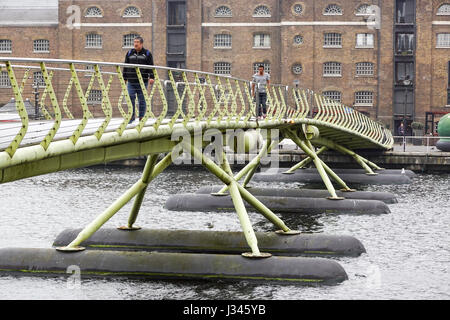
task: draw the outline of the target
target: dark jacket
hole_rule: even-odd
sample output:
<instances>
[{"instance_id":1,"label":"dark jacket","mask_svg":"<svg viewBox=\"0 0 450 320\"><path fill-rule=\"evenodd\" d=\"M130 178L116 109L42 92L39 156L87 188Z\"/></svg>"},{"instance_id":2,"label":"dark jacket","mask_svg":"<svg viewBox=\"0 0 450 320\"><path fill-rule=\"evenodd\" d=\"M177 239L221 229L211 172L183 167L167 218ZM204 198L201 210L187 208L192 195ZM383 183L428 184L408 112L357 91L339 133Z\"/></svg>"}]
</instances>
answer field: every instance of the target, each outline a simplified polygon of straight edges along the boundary
<instances>
[{"instance_id":1,"label":"dark jacket","mask_svg":"<svg viewBox=\"0 0 450 320\"><path fill-rule=\"evenodd\" d=\"M125 63L135 64L150 65L154 65L153 57L150 51L144 48L138 53L135 49L129 50L126 55L125 59ZM134 83L139 83L136 72L135 68L124 68L123 75L125 80ZM139 68L142 75L144 82L148 81L149 78L154 80L153 70L149 69L145 69Z\"/></svg>"}]
</instances>

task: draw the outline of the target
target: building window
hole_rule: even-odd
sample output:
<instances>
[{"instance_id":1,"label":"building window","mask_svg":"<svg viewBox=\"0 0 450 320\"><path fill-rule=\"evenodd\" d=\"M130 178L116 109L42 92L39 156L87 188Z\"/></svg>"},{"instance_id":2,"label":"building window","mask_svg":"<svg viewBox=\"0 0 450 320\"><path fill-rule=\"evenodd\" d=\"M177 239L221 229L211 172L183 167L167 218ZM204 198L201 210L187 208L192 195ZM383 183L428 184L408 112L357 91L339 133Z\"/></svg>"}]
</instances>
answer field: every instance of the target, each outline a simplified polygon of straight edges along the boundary
<instances>
[{"instance_id":1,"label":"building window","mask_svg":"<svg viewBox=\"0 0 450 320\"><path fill-rule=\"evenodd\" d=\"M102 96L102 92L103 91L94 89L90 91L89 94L87 101L88 104L101 104L102 102L103 94Z\"/></svg>"},{"instance_id":2,"label":"building window","mask_svg":"<svg viewBox=\"0 0 450 320\"><path fill-rule=\"evenodd\" d=\"M214 36L214 48L231 48L232 46L232 36L229 34L217 34L215 35Z\"/></svg>"},{"instance_id":3,"label":"building window","mask_svg":"<svg viewBox=\"0 0 450 320\"><path fill-rule=\"evenodd\" d=\"M271 44L270 43L270 35L268 34L258 34L254 35L254 48L270 48Z\"/></svg>"},{"instance_id":4,"label":"building window","mask_svg":"<svg viewBox=\"0 0 450 320\"><path fill-rule=\"evenodd\" d=\"M323 47L328 48L342 48L342 35L339 33L325 33L324 36L324 43Z\"/></svg>"},{"instance_id":5,"label":"building window","mask_svg":"<svg viewBox=\"0 0 450 320\"><path fill-rule=\"evenodd\" d=\"M218 17L230 17L232 16L232 12L230 8L226 6L219 6L215 11L215 16Z\"/></svg>"},{"instance_id":6,"label":"building window","mask_svg":"<svg viewBox=\"0 0 450 320\"><path fill-rule=\"evenodd\" d=\"M0 52L5 53L11 53L12 51L12 41L7 39L0 39Z\"/></svg>"},{"instance_id":7,"label":"building window","mask_svg":"<svg viewBox=\"0 0 450 320\"><path fill-rule=\"evenodd\" d=\"M355 13L355 15L360 16L366 16L374 14L374 10L372 6L367 4L363 4L358 7Z\"/></svg>"},{"instance_id":8,"label":"building window","mask_svg":"<svg viewBox=\"0 0 450 320\"><path fill-rule=\"evenodd\" d=\"M441 34L437 34L437 48L450 48L450 33L439 33Z\"/></svg>"},{"instance_id":9,"label":"building window","mask_svg":"<svg viewBox=\"0 0 450 320\"><path fill-rule=\"evenodd\" d=\"M322 93L324 97L338 102L341 103L342 99L342 95L341 92L337 91L325 91Z\"/></svg>"},{"instance_id":10,"label":"building window","mask_svg":"<svg viewBox=\"0 0 450 320\"><path fill-rule=\"evenodd\" d=\"M259 70L258 69L260 65L263 65L264 67L264 72L268 73L269 75L271 70L270 67L270 63L257 62L253 64L253 68L254 74L258 73Z\"/></svg>"},{"instance_id":11,"label":"building window","mask_svg":"<svg viewBox=\"0 0 450 320\"><path fill-rule=\"evenodd\" d=\"M214 73L220 75L231 75L231 63L223 62L217 62L215 63L214 64Z\"/></svg>"},{"instance_id":12,"label":"building window","mask_svg":"<svg viewBox=\"0 0 450 320\"><path fill-rule=\"evenodd\" d=\"M262 5L263 6L259 6L254 10L253 17L270 17L271 15L270 9L266 6Z\"/></svg>"},{"instance_id":13,"label":"building window","mask_svg":"<svg viewBox=\"0 0 450 320\"><path fill-rule=\"evenodd\" d=\"M323 14L326 15L341 15L343 14L342 9L341 7L335 4L329 4L325 9Z\"/></svg>"},{"instance_id":14,"label":"building window","mask_svg":"<svg viewBox=\"0 0 450 320\"><path fill-rule=\"evenodd\" d=\"M400 24L413 24L415 19L415 1L413 0L396 0L396 22Z\"/></svg>"},{"instance_id":15,"label":"building window","mask_svg":"<svg viewBox=\"0 0 450 320\"><path fill-rule=\"evenodd\" d=\"M399 54L408 55L413 54L415 46L414 39L414 34L412 33L397 33L396 36L396 52Z\"/></svg>"},{"instance_id":16,"label":"building window","mask_svg":"<svg viewBox=\"0 0 450 320\"><path fill-rule=\"evenodd\" d=\"M356 41L356 47L359 48L374 48L374 36L373 34L363 33L361 34L357 34Z\"/></svg>"},{"instance_id":17,"label":"building window","mask_svg":"<svg viewBox=\"0 0 450 320\"><path fill-rule=\"evenodd\" d=\"M294 13L294 14L299 15L303 13L303 6L300 4L295 4L292 9Z\"/></svg>"},{"instance_id":18,"label":"building window","mask_svg":"<svg viewBox=\"0 0 450 320\"><path fill-rule=\"evenodd\" d=\"M356 76L373 76L374 74L374 64L370 62L361 62L356 64Z\"/></svg>"},{"instance_id":19,"label":"building window","mask_svg":"<svg viewBox=\"0 0 450 320\"><path fill-rule=\"evenodd\" d=\"M9 77L7 72L3 71L1 72L0 73L0 88L7 88L11 87L11 85Z\"/></svg>"},{"instance_id":20,"label":"building window","mask_svg":"<svg viewBox=\"0 0 450 320\"><path fill-rule=\"evenodd\" d=\"M414 81L414 63L412 62L397 62L396 65L396 73L395 77L396 83L402 85L404 80L408 79L412 81Z\"/></svg>"},{"instance_id":21,"label":"building window","mask_svg":"<svg viewBox=\"0 0 450 320\"><path fill-rule=\"evenodd\" d=\"M300 75L302 73L303 69L301 64L294 64L292 67L292 72L296 75Z\"/></svg>"},{"instance_id":22,"label":"building window","mask_svg":"<svg viewBox=\"0 0 450 320\"><path fill-rule=\"evenodd\" d=\"M101 9L97 7L93 6L94 7L90 7L86 10L86 14L85 17L102 17L103 15Z\"/></svg>"},{"instance_id":23,"label":"building window","mask_svg":"<svg viewBox=\"0 0 450 320\"><path fill-rule=\"evenodd\" d=\"M128 34L123 36L123 48L133 48L134 46L134 39L140 35L138 34Z\"/></svg>"},{"instance_id":24,"label":"building window","mask_svg":"<svg viewBox=\"0 0 450 320\"><path fill-rule=\"evenodd\" d=\"M37 40L34 40L33 45L33 49L35 53L44 52L49 52L49 40L41 39Z\"/></svg>"},{"instance_id":25,"label":"building window","mask_svg":"<svg viewBox=\"0 0 450 320\"><path fill-rule=\"evenodd\" d=\"M140 17L140 12L138 8L133 6L129 6L124 10L123 17Z\"/></svg>"},{"instance_id":26,"label":"building window","mask_svg":"<svg viewBox=\"0 0 450 320\"><path fill-rule=\"evenodd\" d=\"M299 45L303 44L303 37L300 35L296 35L294 38L294 43L295 45Z\"/></svg>"},{"instance_id":27,"label":"building window","mask_svg":"<svg viewBox=\"0 0 450 320\"><path fill-rule=\"evenodd\" d=\"M437 15L450 15L450 4L443 4L438 8Z\"/></svg>"},{"instance_id":28,"label":"building window","mask_svg":"<svg viewBox=\"0 0 450 320\"><path fill-rule=\"evenodd\" d=\"M342 68L341 63L337 62L327 62L323 64L323 76L326 77L333 77L342 76Z\"/></svg>"},{"instance_id":29,"label":"building window","mask_svg":"<svg viewBox=\"0 0 450 320\"><path fill-rule=\"evenodd\" d=\"M373 106L373 93L369 91L360 91L355 93L355 106Z\"/></svg>"},{"instance_id":30,"label":"building window","mask_svg":"<svg viewBox=\"0 0 450 320\"><path fill-rule=\"evenodd\" d=\"M97 34L87 34L86 37L86 48L102 48L102 39L101 35Z\"/></svg>"},{"instance_id":31,"label":"building window","mask_svg":"<svg viewBox=\"0 0 450 320\"><path fill-rule=\"evenodd\" d=\"M40 72L34 72L33 75L33 87L39 86L40 87L45 87L46 85L43 76L42 72L38 71Z\"/></svg>"}]
</instances>

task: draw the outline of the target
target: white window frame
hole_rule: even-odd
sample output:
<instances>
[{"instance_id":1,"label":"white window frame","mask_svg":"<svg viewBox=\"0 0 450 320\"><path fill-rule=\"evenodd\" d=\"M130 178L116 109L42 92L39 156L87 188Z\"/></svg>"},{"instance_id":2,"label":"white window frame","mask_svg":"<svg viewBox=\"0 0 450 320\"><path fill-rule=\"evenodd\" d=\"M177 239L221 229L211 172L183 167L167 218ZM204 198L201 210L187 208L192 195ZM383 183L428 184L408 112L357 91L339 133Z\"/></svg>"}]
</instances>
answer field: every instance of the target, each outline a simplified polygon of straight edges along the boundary
<instances>
[{"instance_id":1,"label":"white window frame","mask_svg":"<svg viewBox=\"0 0 450 320\"><path fill-rule=\"evenodd\" d=\"M356 76L359 77L369 77L374 76L374 63L370 62L360 62L356 63Z\"/></svg>"},{"instance_id":2,"label":"white window frame","mask_svg":"<svg viewBox=\"0 0 450 320\"><path fill-rule=\"evenodd\" d=\"M450 15L450 3L445 3L443 4L438 8L436 16L437 15L442 15L447 16L445 15Z\"/></svg>"},{"instance_id":3,"label":"white window frame","mask_svg":"<svg viewBox=\"0 0 450 320\"><path fill-rule=\"evenodd\" d=\"M370 16L374 14L374 12L370 12L370 10L372 7L372 5L368 4L362 4L356 9L355 14L357 16Z\"/></svg>"},{"instance_id":4,"label":"white window frame","mask_svg":"<svg viewBox=\"0 0 450 320\"><path fill-rule=\"evenodd\" d=\"M232 17L232 11L230 7L223 5L224 6L220 6L215 9L215 14L214 16L219 18L226 17L224 18L231 17Z\"/></svg>"},{"instance_id":5,"label":"white window frame","mask_svg":"<svg viewBox=\"0 0 450 320\"><path fill-rule=\"evenodd\" d=\"M38 39L33 41L33 52L36 53L49 53L50 51L50 41L46 39Z\"/></svg>"},{"instance_id":6,"label":"white window frame","mask_svg":"<svg viewBox=\"0 0 450 320\"><path fill-rule=\"evenodd\" d=\"M450 33L438 33L436 37L436 48L450 48Z\"/></svg>"},{"instance_id":7,"label":"white window frame","mask_svg":"<svg viewBox=\"0 0 450 320\"><path fill-rule=\"evenodd\" d=\"M330 16L343 15L343 8L336 4L330 4L324 9L323 14L324 15Z\"/></svg>"},{"instance_id":8,"label":"white window frame","mask_svg":"<svg viewBox=\"0 0 450 320\"><path fill-rule=\"evenodd\" d=\"M99 7L95 6L90 6L92 7L87 8L85 16L86 18L90 18L94 17L97 18L99 17L103 17L103 13L101 9ZM96 11L95 13L92 11Z\"/></svg>"},{"instance_id":9,"label":"white window frame","mask_svg":"<svg viewBox=\"0 0 450 320\"><path fill-rule=\"evenodd\" d=\"M271 12L269 8L267 6L263 5L258 5L260 6L256 7L253 13L253 17L255 17L260 18L260 17L264 18L271 17Z\"/></svg>"},{"instance_id":10,"label":"white window frame","mask_svg":"<svg viewBox=\"0 0 450 320\"><path fill-rule=\"evenodd\" d=\"M11 88L11 84L9 76L7 72L5 71L1 71L0 74L0 88Z\"/></svg>"},{"instance_id":11,"label":"white window frame","mask_svg":"<svg viewBox=\"0 0 450 320\"><path fill-rule=\"evenodd\" d=\"M253 36L253 48L256 49L270 49L271 47L271 38L270 34L262 33L258 33Z\"/></svg>"},{"instance_id":12,"label":"white window frame","mask_svg":"<svg viewBox=\"0 0 450 320\"><path fill-rule=\"evenodd\" d=\"M6 39L0 39L0 53L12 53L12 40Z\"/></svg>"},{"instance_id":13,"label":"white window frame","mask_svg":"<svg viewBox=\"0 0 450 320\"><path fill-rule=\"evenodd\" d=\"M103 97L102 90L98 89L92 89L89 93L89 95L87 101L88 104L97 105L102 103Z\"/></svg>"},{"instance_id":14,"label":"white window frame","mask_svg":"<svg viewBox=\"0 0 450 320\"><path fill-rule=\"evenodd\" d=\"M132 6L128 6L124 11L122 17L125 18L136 18L141 17L141 12L138 7ZM134 10L134 15L133 12L129 12L132 11Z\"/></svg>"},{"instance_id":15,"label":"white window frame","mask_svg":"<svg viewBox=\"0 0 450 320\"><path fill-rule=\"evenodd\" d=\"M371 107L373 106L373 92L371 91L358 91L356 92L355 93L355 101L354 105L356 106Z\"/></svg>"},{"instance_id":16,"label":"white window frame","mask_svg":"<svg viewBox=\"0 0 450 320\"><path fill-rule=\"evenodd\" d=\"M333 32L328 32L330 33L324 33L324 39L323 48L342 48L342 34ZM329 43L333 43L331 44L327 44L327 42Z\"/></svg>"},{"instance_id":17,"label":"white window frame","mask_svg":"<svg viewBox=\"0 0 450 320\"><path fill-rule=\"evenodd\" d=\"M232 63L220 61L222 62L215 62L213 68L214 66L214 74L221 75L231 76L231 67L233 66L230 64Z\"/></svg>"},{"instance_id":18,"label":"white window frame","mask_svg":"<svg viewBox=\"0 0 450 320\"><path fill-rule=\"evenodd\" d=\"M253 64L253 71L255 75L259 70L258 69L260 65L264 65L264 72L270 74L271 68L271 64L267 62L257 62Z\"/></svg>"},{"instance_id":19,"label":"white window frame","mask_svg":"<svg viewBox=\"0 0 450 320\"><path fill-rule=\"evenodd\" d=\"M37 87L37 83L38 83L40 88L42 88L46 87L45 81L43 77L43 75L41 71L38 71L33 73L33 80L32 87L35 88Z\"/></svg>"},{"instance_id":20,"label":"white window frame","mask_svg":"<svg viewBox=\"0 0 450 320\"><path fill-rule=\"evenodd\" d=\"M231 49L232 47L232 35L227 33L223 33L219 34L215 34L214 37L214 46L212 46L216 49Z\"/></svg>"},{"instance_id":21,"label":"white window frame","mask_svg":"<svg viewBox=\"0 0 450 320\"><path fill-rule=\"evenodd\" d=\"M294 45L297 45L298 46L303 44L304 40L303 36L299 34L298 34L294 36ZM299 43L295 40L298 38L302 39L301 40Z\"/></svg>"},{"instance_id":22,"label":"white window frame","mask_svg":"<svg viewBox=\"0 0 450 320\"><path fill-rule=\"evenodd\" d=\"M331 91L326 91L322 92L322 95L326 98L330 99L339 103L342 103L342 92L335 90L329 90Z\"/></svg>"},{"instance_id":23,"label":"white window frame","mask_svg":"<svg viewBox=\"0 0 450 320\"><path fill-rule=\"evenodd\" d=\"M140 36L139 34L131 33L130 33L123 36L123 44L122 48L127 49L133 48L134 46L134 39L139 36Z\"/></svg>"},{"instance_id":24,"label":"white window frame","mask_svg":"<svg viewBox=\"0 0 450 320\"><path fill-rule=\"evenodd\" d=\"M356 35L356 43L355 48L374 48L374 34L372 33L359 33L357 34ZM361 38L363 39L362 43L361 45L359 39L361 39ZM370 43L369 39L371 38L371 45L368 43Z\"/></svg>"},{"instance_id":25,"label":"white window frame","mask_svg":"<svg viewBox=\"0 0 450 320\"><path fill-rule=\"evenodd\" d=\"M323 77L342 77L342 63L338 62L325 62L323 65Z\"/></svg>"},{"instance_id":26,"label":"white window frame","mask_svg":"<svg viewBox=\"0 0 450 320\"><path fill-rule=\"evenodd\" d=\"M89 33L85 35L85 48L88 49L101 49L103 46L103 40L101 35L96 33ZM94 37L94 35L96 39L89 39L89 37ZM100 45L97 44L100 43ZM99 43L98 41L99 39Z\"/></svg>"},{"instance_id":27,"label":"white window frame","mask_svg":"<svg viewBox=\"0 0 450 320\"><path fill-rule=\"evenodd\" d=\"M292 6L292 10L295 15L299 15L303 14L304 10L304 8L302 4L301 3L297 3ZM301 9L300 12L296 11L296 7Z\"/></svg>"}]
</instances>

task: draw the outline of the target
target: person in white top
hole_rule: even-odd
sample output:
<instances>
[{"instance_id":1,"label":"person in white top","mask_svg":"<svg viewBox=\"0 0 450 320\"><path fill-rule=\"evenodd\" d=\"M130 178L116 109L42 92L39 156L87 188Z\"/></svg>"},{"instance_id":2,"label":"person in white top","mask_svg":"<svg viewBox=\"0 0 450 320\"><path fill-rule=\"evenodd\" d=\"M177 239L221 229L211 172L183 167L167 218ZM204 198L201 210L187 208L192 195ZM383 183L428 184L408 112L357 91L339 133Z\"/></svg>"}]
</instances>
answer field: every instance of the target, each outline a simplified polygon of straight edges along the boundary
<instances>
[{"instance_id":1,"label":"person in white top","mask_svg":"<svg viewBox=\"0 0 450 320\"><path fill-rule=\"evenodd\" d=\"M267 73L265 73L264 66L260 65L257 73L253 75L252 86L252 95L254 99L256 98L257 105L256 106L257 111L257 115L259 119L267 117L266 116L267 109L266 111L267 90L269 89L270 81L270 75ZM257 89L258 94L256 97L256 90Z\"/></svg>"}]
</instances>

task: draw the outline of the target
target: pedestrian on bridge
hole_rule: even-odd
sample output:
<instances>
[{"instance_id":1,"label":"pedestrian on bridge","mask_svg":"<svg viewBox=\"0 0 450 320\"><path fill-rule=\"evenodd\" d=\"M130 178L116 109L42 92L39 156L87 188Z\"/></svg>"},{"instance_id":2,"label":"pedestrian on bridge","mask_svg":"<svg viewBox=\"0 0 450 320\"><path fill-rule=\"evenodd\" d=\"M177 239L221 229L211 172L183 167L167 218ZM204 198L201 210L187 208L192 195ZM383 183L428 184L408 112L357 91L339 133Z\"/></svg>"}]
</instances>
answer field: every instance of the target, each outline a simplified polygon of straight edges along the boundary
<instances>
[{"instance_id":1,"label":"pedestrian on bridge","mask_svg":"<svg viewBox=\"0 0 450 320\"><path fill-rule=\"evenodd\" d=\"M252 95L254 99L256 98L256 105L257 115L258 119L265 118L267 112L266 108L267 94L267 90L269 89L270 81L270 75L267 73L265 71L264 65L259 65L257 73L253 75L252 88ZM258 95L256 96L256 91L257 89ZM255 91L255 87L257 87L256 89Z\"/></svg>"},{"instance_id":2,"label":"pedestrian on bridge","mask_svg":"<svg viewBox=\"0 0 450 320\"><path fill-rule=\"evenodd\" d=\"M139 103L139 121L143 118L146 112L146 103L143 92L134 66L129 68L124 68L123 75L124 79L127 83L127 89L133 105L133 113L130 122L131 124L135 119L135 107L136 95ZM125 58L125 63L133 64L154 65L153 57L150 51L143 46L144 39L139 36L134 39L134 48L128 51ZM145 69L140 68L140 70L144 83L146 89L149 83L154 84L154 74L152 69Z\"/></svg>"}]
</instances>

